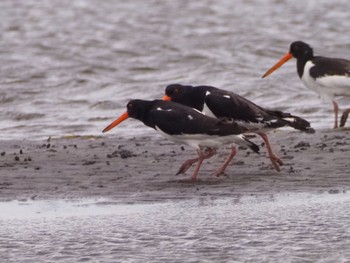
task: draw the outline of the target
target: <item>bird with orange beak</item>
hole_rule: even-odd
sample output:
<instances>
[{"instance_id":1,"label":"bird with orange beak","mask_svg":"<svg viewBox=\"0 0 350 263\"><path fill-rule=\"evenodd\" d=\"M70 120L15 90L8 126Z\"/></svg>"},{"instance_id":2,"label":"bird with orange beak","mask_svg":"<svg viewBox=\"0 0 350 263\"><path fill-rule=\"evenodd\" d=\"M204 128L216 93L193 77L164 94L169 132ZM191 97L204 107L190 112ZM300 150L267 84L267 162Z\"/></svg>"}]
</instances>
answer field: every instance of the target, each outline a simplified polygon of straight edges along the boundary
<instances>
[{"instance_id":1,"label":"bird with orange beak","mask_svg":"<svg viewBox=\"0 0 350 263\"><path fill-rule=\"evenodd\" d=\"M266 132L283 127L291 127L303 131L311 133L315 131L310 126L309 122L297 116L285 112L266 109L233 92L206 85L198 86L175 84L171 84L166 87L163 100L170 100L196 109L211 117L229 121L233 121L246 128L252 133L259 135L264 141L270 159L275 169L280 172L280 165L283 165L282 160L273 152Z\"/></svg>"},{"instance_id":2,"label":"bird with orange beak","mask_svg":"<svg viewBox=\"0 0 350 263\"><path fill-rule=\"evenodd\" d=\"M232 143L248 147L259 154L259 147L254 143L248 140L242 133L247 132L246 128L241 126L234 122L228 123L209 117L192 108L171 101L155 100L151 101L143 100L131 100L127 105L127 111L105 128L102 133L107 132L118 125L129 117L134 118L144 123L145 125L154 129L166 138L175 142L187 145L196 149L198 153L198 158L190 159L183 163L177 174L186 172L194 163L197 163L191 179L196 180L198 172L203 161L211 157L216 154L216 149L223 145ZM225 170L230 160L227 160L219 170Z\"/></svg>"},{"instance_id":3,"label":"bird with orange beak","mask_svg":"<svg viewBox=\"0 0 350 263\"><path fill-rule=\"evenodd\" d=\"M332 58L328 57L314 56L312 48L307 44L301 41L291 43L289 52L282 57L280 61L267 71L262 77L265 78L292 58L297 58L297 72L301 80L305 86L317 92L322 98L331 98L332 100L335 117L334 124L334 128L338 128L338 115L339 107L334 98L337 96L346 96L350 97L350 61L342 58ZM344 126L350 112L350 107L343 112L340 123L340 127Z\"/></svg>"}]
</instances>

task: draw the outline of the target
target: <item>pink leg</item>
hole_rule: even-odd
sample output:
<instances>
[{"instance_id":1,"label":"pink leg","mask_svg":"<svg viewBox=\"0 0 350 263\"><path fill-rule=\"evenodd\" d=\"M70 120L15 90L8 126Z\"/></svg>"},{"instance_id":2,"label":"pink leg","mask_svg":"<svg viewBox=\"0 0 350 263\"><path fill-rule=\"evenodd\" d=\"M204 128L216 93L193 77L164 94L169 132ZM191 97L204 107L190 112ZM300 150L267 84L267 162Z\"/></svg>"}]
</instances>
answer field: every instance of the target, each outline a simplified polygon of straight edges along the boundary
<instances>
[{"instance_id":1,"label":"pink leg","mask_svg":"<svg viewBox=\"0 0 350 263\"><path fill-rule=\"evenodd\" d=\"M282 159L281 161L273 152L268 139L267 135L264 133L257 133L261 136L265 143L268 153L270 159L276 170L280 172L280 165L283 165Z\"/></svg>"},{"instance_id":2,"label":"pink leg","mask_svg":"<svg viewBox=\"0 0 350 263\"><path fill-rule=\"evenodd\" d=\"M199 158L198 156L197 158L191 159L188 160L183 163L180 168L176 174L177 175L183 173L185 173L194 163L198 162Z\"/></svg>"},{"instance_id":3,"label":"pink leg","mask_svg":"<svg viewBox=\"0 0 350 263\"><path fill-rule=\"evenodd\" d=\"M333 100L332 100L334 112L335 113L335 117L334 128L338 128L338 114L339 108L337 103ZM344 123L345 125L345 122Z\"/></svg>"},{"instance_id":4,"label":"pink leg","mask_svg":"<svg viewBox=\"0 0 350 263\"><path fill-rule=\"evenodd\" d=\"M232 146L231 151L229 155L222 166L215 172L214 171L213 175L218 177L220 174L224 173L225 170L235 155L236 155L237 151L236 147L234 146Z\"/></svg>"},{"instance_id":5,"label":"pink leg","mask_svg":"<svg viewBox=\"0 0 350 263\"><path fill-rule=\"evenodd\" d=\"M204 153L200 150L198 150L198 156L199 154L198 162L195 169L193 174L191 178L192 180L196 180L197 179L197 175L201 165L204 159L207 159L211 157L216 154L216 150L211 148L208 148L207 151L207 153L204 152Z\"/></svg>"},{"instance_id":6,"label":"pink leg","mask_svg":"<svg viewBox=\"0 0 350 263\"><path fill-rule=\"evenodd\" d=\"M180 173L185 173L193 164L199 161L199 157L192 159L190 159L188 160L183 163L176 174L177 175L182 174ZM207 151L211 151L210 150L214 151L216 150L212 149L207 148Z\"/></svg>"},{"instance_id":7,"label":"pink leg","mask_svg":"<svg viewBox=\"0 0 350 263\"><path fill-rule=\"evenodd\" d=\"M350 108L348 109L346 109L343 113L341 118L340 127L344 127L347 120L348 116L350 112Z\"/></svg>"}]
</instances>

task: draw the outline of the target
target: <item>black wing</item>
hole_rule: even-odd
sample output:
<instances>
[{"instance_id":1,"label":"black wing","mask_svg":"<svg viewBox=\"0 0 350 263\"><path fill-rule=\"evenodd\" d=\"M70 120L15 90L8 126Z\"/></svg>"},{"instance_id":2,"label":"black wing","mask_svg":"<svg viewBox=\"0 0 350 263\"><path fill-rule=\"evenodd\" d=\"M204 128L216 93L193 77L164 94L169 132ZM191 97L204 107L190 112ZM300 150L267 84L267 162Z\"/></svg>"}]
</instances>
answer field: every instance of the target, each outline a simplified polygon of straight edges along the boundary
<instances>
[{"instance_id":1,"label":"black wing","mask_svg":"<svg viewBox=\"0 0 350 263\"><path fill-rule=\"evenodd\" d=\"M242 97L232 92L218 94L212 93L206 96L206 104L216 117L221 118L231 118L235 121L239 121L249 123L260 123L269 128L277 128L287 126L300 130L312 132L309 122L299 117L280 111L265 109Z\"/></svg>"},{"instance_id":2,"label":"black wing","mask_svg":"<svg viewBox=\"0 0 350 263\"><path fill-rule=\"evenodd\" d=\"M231 118L237 121L241 121L257 123L262 122L270 121L277 118L274 115L274 111L268 111L263 108L244 98L234 93L230 92L226 94L218 94L212 93L207 96L205 101L208 107L213 113L217 117L221 118L222 117Z\"/></svg>"},{"instance_id":3,"label":"black wing","mask_svg":"<svg viewBox=\"0 0 350 263\"><path fill-rule=\"evenodd\" d=\"M225 135L240 134L248 130L240 126L236 122L230 123L224 123L217 119L212 118L205 115L191 108L178 104L174 106L169 103L168 105L164 106L158 106L151 110L150 115L153 125L158 127L164 132L171 135L188 134L203 134L225 136Z\"/></svg>"}]
</instances>

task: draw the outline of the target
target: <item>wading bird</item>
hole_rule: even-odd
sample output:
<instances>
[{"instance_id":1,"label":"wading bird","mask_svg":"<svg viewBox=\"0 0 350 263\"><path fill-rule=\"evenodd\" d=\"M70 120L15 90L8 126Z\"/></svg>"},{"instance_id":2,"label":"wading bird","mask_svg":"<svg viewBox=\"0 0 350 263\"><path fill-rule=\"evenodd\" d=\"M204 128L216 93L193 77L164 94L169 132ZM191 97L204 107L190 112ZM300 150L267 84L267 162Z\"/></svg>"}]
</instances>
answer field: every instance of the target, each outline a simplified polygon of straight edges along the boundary
<instances>
[{"instance_id":1,"label":"wading bird","mask_svg":"<svg viewBox=\"0 0 350 263\"><path fill-rule=\"evenodd\" d=\"M269 157L276 170L280 172L280 165L284 164L272 151L266 132L282 127L288 126L300 130L308 132L315 132L310 126L310 123L299 117L284 112L265 109L255 104L247 99L232 92L220 89L210 86L195 86L176 84L172 84L166 87L163 100L169 100L180 103L198 110L209 116L216 118L220 118L227 121L231 120L246 128L250 132L260 135L265 142Z\"/></svg>"},{"instance_id":2,"label":"wading bird","mask_svg":"<svg viewBox=\"0 0 350 263\"><path fill-rule=\"evenodd\" d=\"M323 98L332 97L333 108L335 116L334 128L338 128L338 116L339 106L333 97L340 96L350 96L350 61L339 58L333 58L318 56L314 56L312 48L307 44L301 41L291 43L289 52L282 57L280 61L267 71L263 76L263 78L269 75L293 57L297 59L297 72L301 80L305 86L317 92ZM350 107L343 112L341 119L340 127L344 126L350 112Z\"/></svg>"},{"instance_id":3,"label":"wading bird","mask_svg":"<svg viewBox=\"0 0 350 263\"><path fill-rule=\"evenodd\" d=\"M255 152L259 154L259 147L254 143L248 140L242 133L246 132L248 129L239 125L235 122L228 123L214 118L209 117L192 108L171 101L155 100L151 101L141 100L131 100L127 105L127 111L105 128L102 132L107 132L129 117L134 118L142 122L146 125L154 129L169 140L187 145L196 149L198 153L198 158L188 160L182 164L177 174L184 172L197 162L194 172L191 178L195 181L203 160L211 157L216 153L216 149L222 145L234 143L240 145L247 146ZM225 170L230 160L227 160L219 170Z\"/></svg>"}]
</instances>

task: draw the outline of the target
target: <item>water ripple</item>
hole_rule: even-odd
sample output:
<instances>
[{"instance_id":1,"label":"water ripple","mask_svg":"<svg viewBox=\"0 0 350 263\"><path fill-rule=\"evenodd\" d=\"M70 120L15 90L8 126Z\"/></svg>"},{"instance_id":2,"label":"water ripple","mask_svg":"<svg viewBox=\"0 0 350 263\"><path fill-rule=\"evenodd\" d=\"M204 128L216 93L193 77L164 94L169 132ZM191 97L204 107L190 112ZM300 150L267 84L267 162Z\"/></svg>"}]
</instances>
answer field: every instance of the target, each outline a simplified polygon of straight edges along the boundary
<instances>
[{"instance_id":1,"label":"water ripple","mask_svg":"<svg viewBox=\"0 0 350 263\"><path fill-rule=\"evenodd\" d=\"M77 134L99 134L100 119L125 110L125 104L129 99L138 98L150 99L161 98L166 85L174 82L189 84L208 84L235 91L264 106L273 106L302 116L314 123L316 128L327 128L332 125L331 102L321 102L317 96L302 85L295 72L295 62L290 62L269 78L262 80L261 76L288 48L291 41L298 39L304 40L313 45L317 53L342 57L349 48L346 23L338 23L349 19L346 0L338 0L330 5L328 1L309 1L303 6L281 1L222 1L215 3L208 0L199 3L183 1L169 2L150 1L122 2L118 1L90 2L64 0L58 3L14 0L2 1L0 11L2 17L0 47L0 112L2 120L11 118L13 122L0 121L1 139L18 138L30 132L27 127L40 127L34 136L45 138L49 135L65 136L64 130L54 123L60 118L62 126L72 126L78 118L88 124L86 130L70 131ZM345 107L349 102L341 99L341 107ZM21 127L14 134L14 127Z\"/></svg>"},{"instance_id":2,"label":"water ripple","mask_svg":"<svg viewBox=\"0 0 350 263\"><path fill-rule=\"evenodd\" d=\"M280 262L281 257L290 261L340 261L350 256L348 250L350 233L347 213L350 203L349 193L334 191L318 193L289 193L270 195L239 195L235 198L204 198L175 202L132 204L120 204L112 200L104 199L86 199L74 201L57 200L35 201L16 201L1 203L0 227L0 252L10 260L13 256L3 251L15 251L16 260L25 260L34 255L36 259L45 262L51 259L66 261L77 261L85 259L99 259L105 262L114 262L117 254L121 261L134 261L143 260L155 262L177 262L185 260L189 262L208 261L247 261Z\"/></svg>"}]
</instances>

